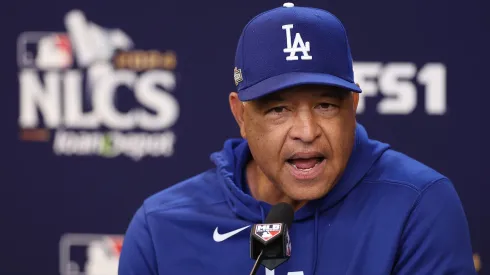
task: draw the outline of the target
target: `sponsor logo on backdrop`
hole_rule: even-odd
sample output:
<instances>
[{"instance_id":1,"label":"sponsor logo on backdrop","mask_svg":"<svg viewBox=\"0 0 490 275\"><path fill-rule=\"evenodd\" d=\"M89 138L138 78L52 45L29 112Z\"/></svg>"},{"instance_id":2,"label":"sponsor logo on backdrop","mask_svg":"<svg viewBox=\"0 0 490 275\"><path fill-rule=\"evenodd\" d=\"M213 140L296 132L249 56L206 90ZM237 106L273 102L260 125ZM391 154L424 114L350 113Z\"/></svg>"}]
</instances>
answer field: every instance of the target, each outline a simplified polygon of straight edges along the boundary
<instances>
[{"instance_id":1,"label":"sponsor logo on backdrop","mask_svg":"<svg viewBox=\"0 0 490 275\"><path fill-rule=\"evenodd\" d=\"M82 234L64 234L60 241L59 253L60 275L118 275L118 266L124 235Z\"/></svg>"},{"instance_id":2,"label":"sponsor logo on backdrop","mask_svg":"<svg viewBox=\"0 0 490 275\"><path fill-rule=\"evenodd\" d=\"M428 63L418 67L414 63L393 62L389 63L373 62L354 62L354 79L360 86L363 91L360 95L357 112L359 114L370 112L386 115L408 115L416 111L416 108L421 105L420 111L428 115L445 115L447 111L446 65L439 63Z\"/></svg>"},{"instance_id":3,"label":"sponsor logo on backdrop","mask_svg":"<svg viewBox=\"0 0 490 275\"><path fill-rule=\"evenodd\" d=\"M25 141L41 141L51 145L54 153L60 156L90 156L111 157L124 156L139 160L146 156L161 157L169 157L173 155L176 136L171 128L179 118L179 104L174 95L177 83L174 70L178 61L174 51L138 50L130 36L122 30L104 28L88 20L82 11L74 10L65 15L64 26L67 32L23 32L18 38L19 94L19 116L20 138Z\"/></svg>"}]
</instances>

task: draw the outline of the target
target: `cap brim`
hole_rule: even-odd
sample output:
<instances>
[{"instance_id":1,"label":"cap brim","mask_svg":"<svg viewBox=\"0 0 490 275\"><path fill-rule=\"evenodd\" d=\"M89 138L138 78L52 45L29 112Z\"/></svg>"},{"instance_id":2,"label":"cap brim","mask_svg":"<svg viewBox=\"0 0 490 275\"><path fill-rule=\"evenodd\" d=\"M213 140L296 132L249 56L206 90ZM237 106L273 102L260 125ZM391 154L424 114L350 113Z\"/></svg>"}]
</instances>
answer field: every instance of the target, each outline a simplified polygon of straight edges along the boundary
<instances>
[{"instance_id":1,"label":"cap brim","mask_svg":"<svg viewBox=\"0 0 490 275\"><path fill-rule=\"evenodd\" d=\"M245 101L253 100L280 90L300 85L314 84L340 87L351 91L361 93L361 89L355 84L338 77L326 74L299 72L293 72L289 73L283 74L266 79L245 89L239 91L238 95L240 100Z\"/></svg>"}]
</instances>

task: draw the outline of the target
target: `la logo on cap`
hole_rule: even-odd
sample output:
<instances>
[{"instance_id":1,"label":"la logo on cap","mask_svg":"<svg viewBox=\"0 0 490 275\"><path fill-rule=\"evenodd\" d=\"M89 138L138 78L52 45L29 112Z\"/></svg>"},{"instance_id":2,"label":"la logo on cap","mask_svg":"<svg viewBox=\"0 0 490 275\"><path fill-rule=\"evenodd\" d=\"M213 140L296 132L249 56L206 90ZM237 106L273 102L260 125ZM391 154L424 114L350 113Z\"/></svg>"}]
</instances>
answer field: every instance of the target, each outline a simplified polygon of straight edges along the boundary
<instances>
[{"instance_id":1,"label":"la logo on cap","mask_svg":"<svg viewBox=\"0 0 490 275\"><path fill-rule=\"evenodd\" d=\"M298 60L298 55L297 57L296 53L301 52L304 54L301 56L301 60L312 60L312 56L310 54L309 56L310 48L310 43L309 41L305 42L303 40L300 33L296 33L293 44L291 41L291 29L294 27L293 24L282 25L282 29L286 31L286 34L287 46L284 50L283 49L284 53L289 53L289 56L286 57L286 60L289 61Z\"/></svg>"}]
</instances>

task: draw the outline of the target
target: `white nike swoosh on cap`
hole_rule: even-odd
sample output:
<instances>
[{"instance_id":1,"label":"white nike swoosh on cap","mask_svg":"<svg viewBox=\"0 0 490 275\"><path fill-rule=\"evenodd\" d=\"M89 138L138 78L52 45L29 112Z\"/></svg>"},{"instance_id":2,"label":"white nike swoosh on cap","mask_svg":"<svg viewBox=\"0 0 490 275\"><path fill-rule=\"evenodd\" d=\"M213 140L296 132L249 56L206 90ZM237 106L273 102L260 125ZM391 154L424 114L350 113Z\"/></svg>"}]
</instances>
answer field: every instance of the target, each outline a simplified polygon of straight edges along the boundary
<instances>
[{"instance_id":1,"label":"white nike swoosh on cap","mask_svg":"<svg viewBox=\"0 0 490 275\"><path fill-rule=\"evenodd\" d=\"M244 227L243 227L227 233L223 234L218 233L218 227L216 227L213 236L214 241L219 242L221 242L244 230L249 227L251 226L249 225Z\"/></svg>"}]
</instances>

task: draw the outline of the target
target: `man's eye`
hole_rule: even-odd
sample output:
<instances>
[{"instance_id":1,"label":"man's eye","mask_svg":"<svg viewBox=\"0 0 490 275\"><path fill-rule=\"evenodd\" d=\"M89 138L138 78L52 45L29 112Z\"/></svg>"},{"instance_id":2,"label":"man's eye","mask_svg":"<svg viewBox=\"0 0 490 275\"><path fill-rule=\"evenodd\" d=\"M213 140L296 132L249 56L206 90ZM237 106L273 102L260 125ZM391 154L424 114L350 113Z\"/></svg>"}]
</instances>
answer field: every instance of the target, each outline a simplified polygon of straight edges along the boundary
<instances>
[{"instance_id":1,"label":"man's eye","mask_svg":"<svg viewBox=\"0 0 490 275\"><path fill-rule=\"evenodd\" d=\"M328 103L322 103L318 105L320 106L319 107L323 109L332 109L330 108L336 107L332 104Z\"/></svg>"},{"instance_id":2,"label":"man's eye","mask_svg":"<svg viewBox=\"0 0 490 275\"><path fill-rule=\"evenodd\" d=\"M286 110L286 107L282 106L277 106L279 107L275 107L269 110L268 112L271 113L280 113Z\"/></svg>"}]
</instances>

